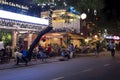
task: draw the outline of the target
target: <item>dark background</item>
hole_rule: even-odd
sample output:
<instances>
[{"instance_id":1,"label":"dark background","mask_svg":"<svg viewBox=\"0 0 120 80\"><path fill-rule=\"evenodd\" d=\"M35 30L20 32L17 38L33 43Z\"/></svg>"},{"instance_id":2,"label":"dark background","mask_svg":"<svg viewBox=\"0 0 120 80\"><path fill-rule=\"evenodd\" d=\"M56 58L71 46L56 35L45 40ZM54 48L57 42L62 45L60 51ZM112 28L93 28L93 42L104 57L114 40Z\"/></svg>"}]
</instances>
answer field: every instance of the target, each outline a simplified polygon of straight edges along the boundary
<instances>
[{"instance_id":1,"label":"dark background","mask_svg":"<svg viewBox=\"0 0 120 80\"><path fill-rule=\"evenodd\" d=\"M120 5L119 0L105 0L105 6L104 10L105 14L106 15L108 19L119 19L120 15Z\"/></svg>"},{"instance_id":2,"label":"dark background","mask_svg":"<svg viewBox=\"0 0 120 80\"><path fill-rule=\"evenodd\" d=\"M119 19L120 16L120 3L119 3L119 0L104 0L105 1L105 7L103 11L105 15L107 17L107 19ZM32 0L5 0L9 2L18 3L18 4L26 5L29 6L30 8L28 12L29 15L31 15L31 16L38 16L40 11L40 7L37 6L35 5L32 5L32 7L30 7L31 5ZM39 9L36 9L39 8Z\"/></svg>"}]
</instances>

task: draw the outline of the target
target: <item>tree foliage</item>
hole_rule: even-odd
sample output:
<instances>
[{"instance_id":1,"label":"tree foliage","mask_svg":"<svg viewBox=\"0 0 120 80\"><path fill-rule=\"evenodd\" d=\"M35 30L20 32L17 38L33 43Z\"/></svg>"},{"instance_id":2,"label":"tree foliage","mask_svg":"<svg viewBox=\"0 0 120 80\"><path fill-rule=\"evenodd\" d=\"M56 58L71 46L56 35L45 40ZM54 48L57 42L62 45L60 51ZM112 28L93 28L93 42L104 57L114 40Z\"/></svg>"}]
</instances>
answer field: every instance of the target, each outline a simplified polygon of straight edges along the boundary
<instances>
[{"instance_id":1,"label":"tree foliage","mask_svg":"<svg viewBox=\"0 0 120 80\"><path fill-rule=\"evenodd\" d=\"M103 13L102 11L106 5L105 2L107 0L55 0L53 1L57 4L61 4L56 6L57 7L63 7L63 3L66 2L68 8L70 6L74 7L74 9L78 11L80 14L84 12L87 13L87 18L89 18L88 22L89 21L93 21L90 19L94 18L93 11L96 10L97 10L97 15L99 18L99 20L95 23L97 23L96 27L93 29L91 30L97 31L99 29L103 30L104 29L109 29L107 30L111 33L109 34L119 34L117 33L120 29L119 27L120 25L120 20L115 20L111 19L110 21L104 16L108 16L104 14L106 13ZM40 4L44 3L48 3L52 0L34 0L32 1ZM88 15L87 11L88 13L88 9L93 13L89 13ZM107 14L107 12L111 12L109 10L105 10ZM114 26L117 28L112 27ZM109 0L108 1L109 3Z\"/></svg>"},{"instance_id":2,"label":"tree foliage","mask_svg":"<svg viewBox=\"0 0 120 80\"><path fill-rule=\"evenodd\" d=\"M74 8L80 12L84 10L91 9L99 10L103 8L104 8L104 0L70 0L68 1L69 0L66 1L69 6L73 6Z\"/></svg>"}]
</instances>

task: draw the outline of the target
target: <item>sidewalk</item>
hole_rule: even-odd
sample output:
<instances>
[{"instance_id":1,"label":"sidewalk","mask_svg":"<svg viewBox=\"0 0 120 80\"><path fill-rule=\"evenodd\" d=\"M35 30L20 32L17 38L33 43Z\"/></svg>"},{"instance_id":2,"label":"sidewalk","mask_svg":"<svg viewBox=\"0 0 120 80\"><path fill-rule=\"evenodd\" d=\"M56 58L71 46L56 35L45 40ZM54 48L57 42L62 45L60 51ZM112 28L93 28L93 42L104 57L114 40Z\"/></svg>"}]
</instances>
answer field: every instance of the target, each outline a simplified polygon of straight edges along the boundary
<instances>
[{"instance_id":1,"label":"sidewalk","mask_svg":"<svg viewBox=\"0 0 120 80\"><path fill-rule=\"evenodd\" d=\"M43 62L39 59L35 60L36 59L32 59L28 64L28 66L30 66L40 64L45 64L53 62L55 62L59 61L60 57L61 56L55 56L57 57L52 57L47 59L47 62ZM9 69L23 67L28 67L24 65L26 64L24 63L20 63L20 65L15 65L14 59L12 59L9 63L1 64L0 65L0 70ZM78 54L77 57L83 57L88 56L86 57L95 56L95 54L93 53L89 53L87 54ZM111 56L110 51L104 51L106 52L102 52L101 51L100 56ZM120 60L120 56L119 52L116 52L117 59L118 57Z\"/></svg>"},{"instance_id":2,"label":"sidewalk","mask_svg":"<svg viewBox=\"0 0 120 80\"><path fill-rule=\"evenodd\" d=\"M30 66L40 64L44 64L54 62L60 61L59 60L60 57L59 56L57 57L52 57L47 59L45 63L45 61L41 61L40 59L34 60L36 59L33 59L29 62L27 66L24 64L26 63L20 63L19 65L15 65L15 63L14 59L11 59L11 61L7 63L1 64L0 65L0 70L9 69L15 68L24 67Z\"/></svg>"}]
</instances>

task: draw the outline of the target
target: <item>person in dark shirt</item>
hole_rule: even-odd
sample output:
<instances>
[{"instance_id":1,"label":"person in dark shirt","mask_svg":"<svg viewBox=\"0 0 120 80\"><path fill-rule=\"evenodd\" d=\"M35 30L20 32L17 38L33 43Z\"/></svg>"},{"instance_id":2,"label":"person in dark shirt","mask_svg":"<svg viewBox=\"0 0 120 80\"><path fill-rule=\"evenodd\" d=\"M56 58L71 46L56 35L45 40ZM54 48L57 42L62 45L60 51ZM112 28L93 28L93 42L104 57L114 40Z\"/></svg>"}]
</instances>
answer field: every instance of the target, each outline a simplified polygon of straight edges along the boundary
<instances>
[{"instance_id":1,"label":"person in dark shirt","mask_svg":"<svg viewBox=\"0 0 120 80\"><path fill-rule=\"evenodd\" d=\"M112 41L109 46L110 48L112 58L113 57L115 56L115 46L114 41Z\"/></svg>"},{"instance_id":2,"label":"person in dark shirt","mask_svg":"<svg viewBox=\"0 0 120 80\"><path fill-rule=\"evenodd\" d=\"M96 44L95 52L96 56L99 56L100 49L100 45L101 44L97 43Z\"/></svg>"},{"instance_id":3,"label":"person in dark shirt","mask_svg":"<svg viewBox=\"0 0 120 80\"><path fill-rule=\"evenodd\" d=\"M51 45L49 43L48 46L46 49L46 53L47 57L49 57L51 52Z\"/></svg>"}]
</instances>

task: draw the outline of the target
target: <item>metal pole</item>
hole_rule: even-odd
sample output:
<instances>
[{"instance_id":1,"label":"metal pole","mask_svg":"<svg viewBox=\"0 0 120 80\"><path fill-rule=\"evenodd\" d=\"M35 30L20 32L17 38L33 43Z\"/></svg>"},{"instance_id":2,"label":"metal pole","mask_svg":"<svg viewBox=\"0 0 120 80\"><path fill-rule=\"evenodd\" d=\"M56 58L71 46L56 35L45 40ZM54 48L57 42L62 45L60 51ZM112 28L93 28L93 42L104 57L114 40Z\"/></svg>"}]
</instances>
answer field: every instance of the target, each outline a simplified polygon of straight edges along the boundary
<instances>
[{"instance_id":1,"label":"metal pole","mask_svg":"<svg viewBox=\"0 0 120 80\"><path fill-rule=\"evenodd\" d=\"M48 16L49 21L49 26L52 27L52 15L53 11L50 6L49 17Z\"/></svg>"},{"instance_id":2,"label":"metal pole","mask_svg":"<svg viewBox=\"0 0 120 80\"><path fill-rule=\"evenodd\" d=\"M49 26L52 27L52 17L54 5L54 0L50 0L50 7L48 19L49 19Z\"/></svg>"}]
</instances>

